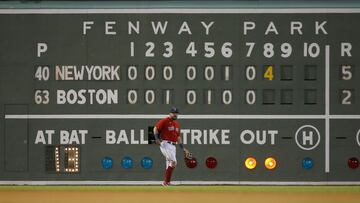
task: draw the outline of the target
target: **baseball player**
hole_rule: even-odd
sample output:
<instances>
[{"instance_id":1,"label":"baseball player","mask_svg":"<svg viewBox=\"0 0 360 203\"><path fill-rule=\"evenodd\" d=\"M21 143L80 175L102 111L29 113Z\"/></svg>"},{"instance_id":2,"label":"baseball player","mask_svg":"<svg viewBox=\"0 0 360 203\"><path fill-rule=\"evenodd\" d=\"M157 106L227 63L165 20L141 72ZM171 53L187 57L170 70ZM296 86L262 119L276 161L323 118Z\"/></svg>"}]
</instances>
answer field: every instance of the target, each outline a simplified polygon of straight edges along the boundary
<instances>
[{"instance_id":1,"label":"baseball player","mask_svg":"<svg viewBox=\"0 0 360 203\"><path fill-rule=\"evenodd\" d=\"M183 146L182 141L180 134L180 124L176 121L179 111L176 107L172 107L169 112L169 116L158 121L156 125L153 130L156 140L156 144L160 145L160 149L162 153L166 160L166 167L164 181L162 184L164 186L169 186L170 184L172 173L177 164L176 155L176 144L184 151L186 157L190 157L191 153Z\"/></svg>"}]
</instances>

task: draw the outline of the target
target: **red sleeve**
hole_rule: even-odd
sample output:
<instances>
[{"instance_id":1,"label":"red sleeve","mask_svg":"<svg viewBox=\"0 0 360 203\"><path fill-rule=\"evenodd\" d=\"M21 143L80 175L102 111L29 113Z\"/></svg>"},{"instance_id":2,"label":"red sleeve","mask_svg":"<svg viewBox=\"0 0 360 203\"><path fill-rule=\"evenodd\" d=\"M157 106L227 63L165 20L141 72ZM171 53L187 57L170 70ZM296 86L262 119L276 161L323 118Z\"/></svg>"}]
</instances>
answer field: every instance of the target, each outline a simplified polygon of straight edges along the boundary
<instances>
[{"instance_id":1,"label":"red sleeve","mask_svg":"<svg viewBox=\"0 0 360 203\"><path fill-rule=\"evenodd\" d=\"M177 134L178 137L180 137L181 133L180 132L181 130L180 125L177 121L176 124L176 128L178 129Z\"/></svg>"},{"instance_id":2,"label":"red sleeve","mask_svg":"<svg viewBox=\"0 0 360 203\"><path fill-rule=\"evenodd\" d=\"M160 131L161 131L166 120L167 119L160 119L162 120L158 121L155 127Z\"/></svg>"}]
</instances>

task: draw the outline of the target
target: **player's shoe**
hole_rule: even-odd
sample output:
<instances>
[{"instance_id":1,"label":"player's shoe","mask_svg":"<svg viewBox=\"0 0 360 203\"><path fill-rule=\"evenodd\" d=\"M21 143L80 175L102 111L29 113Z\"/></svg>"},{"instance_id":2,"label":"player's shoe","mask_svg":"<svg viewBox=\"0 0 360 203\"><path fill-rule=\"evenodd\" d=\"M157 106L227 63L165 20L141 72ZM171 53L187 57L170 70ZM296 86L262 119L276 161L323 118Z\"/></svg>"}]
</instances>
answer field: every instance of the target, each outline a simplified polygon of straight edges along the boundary
<instances>
[{"instance_id":1,"label":"player's shoe","mask_svg":"<svg viewBox=\"0 0 360 203\"><path fill-rule=\"evenodd\" d=\"M171 186L170 182L162 182L162 186Z\"/></svg>"}]
</instances>

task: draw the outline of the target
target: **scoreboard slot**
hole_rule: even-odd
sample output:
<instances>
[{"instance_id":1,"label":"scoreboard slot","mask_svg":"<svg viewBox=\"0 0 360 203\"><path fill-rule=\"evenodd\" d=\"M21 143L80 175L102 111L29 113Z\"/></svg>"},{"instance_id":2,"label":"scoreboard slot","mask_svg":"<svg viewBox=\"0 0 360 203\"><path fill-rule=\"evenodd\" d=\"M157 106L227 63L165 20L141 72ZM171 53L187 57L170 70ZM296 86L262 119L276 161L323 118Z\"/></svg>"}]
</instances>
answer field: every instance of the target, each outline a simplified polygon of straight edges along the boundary
<instances>
[{"instance_id":1,"label":"scoreboard slot","mask_svg":"<svg viewBox=\"0 0 360 203\"><path fill-rule=\"evenodd\" d=\"M263 102L261 102L265 105L270 105L275 104L275 90L273 89L264 89L263 92Z\"/></svg>"},{"instance_id":2,"label":"scoreboard slot","mask_svg":"<svg viewBox=\"0 0 360 203\"><path fill-rule=\"evenodd\" d=\"M317 103L317 90L315 89L305 89L304 92L304 104L307 105L316 105Z\"/></svg>"},{"instance_id":3,"label":"scoreboard slot","mask_svg":"<svg viewBox=\"0 0 360 203\"><path fill-rule=\"evenodd\" d=\"M290 105L293 104L293 90L291 89L281 89L280 92L281 97L280 102L280 104L286 105Z\"/></svg>"},{"instance_id":4,"label":"scoreboard slot","mask_svg":"<svg viewBox=\"0 0 360 203\"><path fill-rule=\"evenodd\" d=\"M293 71L294 67L291 65L281 65L280 68L280 80L283 81L292 81L293 79Z\"/></svg>"},{"instance_id":5,"label":"scoreboard slot","mask_svg":"<svg viewBox=\"0 0 360 203\"><path fill-rule=\"evenodd\" d=\"M316 65L306 65L304 71L304 80L307 81L316 81L317 79L317 74L318 76L317 69L318 69Z\"/></svg>"}]
</instances>

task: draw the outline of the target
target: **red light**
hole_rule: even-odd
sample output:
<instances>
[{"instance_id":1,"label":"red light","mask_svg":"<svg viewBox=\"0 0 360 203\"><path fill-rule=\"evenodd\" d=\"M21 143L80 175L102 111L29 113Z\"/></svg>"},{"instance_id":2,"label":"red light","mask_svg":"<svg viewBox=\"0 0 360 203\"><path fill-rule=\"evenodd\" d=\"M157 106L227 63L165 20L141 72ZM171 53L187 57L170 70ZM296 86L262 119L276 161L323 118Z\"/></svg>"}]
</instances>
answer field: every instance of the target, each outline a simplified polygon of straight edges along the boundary
<instances>
[{"instance_id":1,"label":"red light","mask_svg":"<svg viewBox=\"0 0 360 203\"><path fill-rule=\"evenodd\" d=\"M191 158L193 159L185 159L186 166L191 169L195 168L197 165L197 161L195 157Z\"/></svg>"},{"instance_id":2,"label":"red light","mask_svg":"<svg viewBox=\"0 0 360 203\"><path fill-rule=\"evenodd\" d=\"M217 160L213 157L208 157L206 160L206 166L211 169L215 168L217 165Z\"/></svg>"},{"instance_id":3,"label":"red light","mask_svg":"<svg viewBox=\"0 0 360 203\"><path fill-rule=\"evenodd\" d=\"M348 160L348 164L349 168L354 169L355 169L359 166L359 162L357 158L353 157Z\"/></svg>"}]
</instances>

